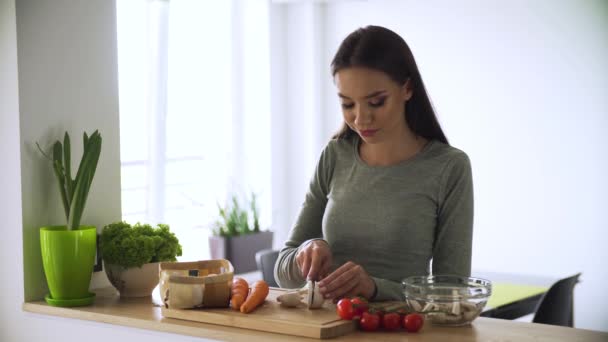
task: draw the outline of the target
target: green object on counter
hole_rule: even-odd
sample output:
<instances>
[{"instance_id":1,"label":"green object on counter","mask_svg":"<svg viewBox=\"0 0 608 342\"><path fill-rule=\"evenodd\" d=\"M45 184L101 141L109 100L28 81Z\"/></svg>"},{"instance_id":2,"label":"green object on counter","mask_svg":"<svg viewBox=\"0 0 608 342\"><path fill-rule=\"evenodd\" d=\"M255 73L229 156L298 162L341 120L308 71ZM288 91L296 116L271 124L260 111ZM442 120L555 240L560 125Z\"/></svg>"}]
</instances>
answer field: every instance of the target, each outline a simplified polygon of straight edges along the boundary
<instances>
[{"instance_id":1,"label":"green object on counter","mask_svg":"<svg viewBox=\"0 0 608 342\"><path fill-rule=\"evenodd\" d=\"M52 298L50 294L45 295L45 300L48 304L52 306L63 307L74 307L90 305L94 302L95 297L95 293L89 293L87 297L76 299L56 299Z\"/></svg>"},{"instance_id":2,"label":"green object on counter","mask_svg":"<svg viewBox=\"0 0 608 342\"><path fill-rule=\"evenodd\" d=\"M44 269L50 293L48 304L56 306L75 306L75 304L87 305L92 303L89 288L95 261L96 249L96 228L91 226L81 226L76 230L67 230L67 226L40 227L40 242ZM60 305L66 303L70 305Z\"/></svg>"},{"instance_id":3,"label":"green object on counter","mask_svg":"<svg viewBox=\"0 0 608 342\"><path fill-rule=\"evenodd\" d=\"M548 287L530 285L526 285L506 283L492 283L492 294L487 303L487 307L494 308L504 305L529 297L544 293L548 291Z\"/></svg>"}]
</instances>

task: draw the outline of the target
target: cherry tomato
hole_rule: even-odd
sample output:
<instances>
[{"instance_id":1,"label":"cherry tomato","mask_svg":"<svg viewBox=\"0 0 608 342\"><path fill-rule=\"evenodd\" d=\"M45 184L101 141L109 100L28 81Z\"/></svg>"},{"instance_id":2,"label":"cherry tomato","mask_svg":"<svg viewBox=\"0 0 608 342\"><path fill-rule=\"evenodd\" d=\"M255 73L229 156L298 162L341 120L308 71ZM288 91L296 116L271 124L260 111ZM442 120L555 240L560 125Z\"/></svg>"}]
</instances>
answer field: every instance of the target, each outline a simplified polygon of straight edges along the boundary
<instances>
[{"instance_id":1,"label":"cherry tomato","mask_svg":"<svg viewBox=\"0 0 608 342\"><path fill-rule=\"evenodd\" d=\"M353 305L355 313L355 316L361 316L363 313L368 311L369 307L367 300L364 299L360 297L355 297L350 300Z\"/></svg>"},{"instance_id":2,"label":"cherry tomato","mask_svg":"<svg viewBox=\"0 0 608 342\"><path fill-rule=\"evenodd\" d=\"M348 320L352 320L355 314L355 310L352 303L350 299L344 298L339 300L336 307L337 313L341 319Z\"/></svg>"},{"instance_id":3,"label":"cherry tomato","mask_svg":"<svg viewBox=\"0 0 608 342\"><path fill-rule=\"evenodd\" d=\"M381 323L383 319L383 317L385 314L385 312L381 310L373 310L372 314L373 313L376 313L379 317ZM368 311L369 313L369 310Z\"/></svg>"},{"instance_id":4,"label":"cherry tomato","mask_svg":"<svg viewBox=\"0 0 608 342\"><path fill-rule=\"evenodd\" d=\"M387 313L383 316L382 321L382 326L387 330L392 331L397 330L401 328L401 317L398 313L390 312L392 313Z\"/></svg>"},{"instance_id":5,"label":"cherry tomato","mask_svg":"<svg viewBox=\"0 0 608 342\"><path fill-rule=\"evenodd\" d=\"M375 331L379 328L380 324L380 318L378 314L374 313L364 312L359 322L359 325L363 331Z\"/></svg>"},{"instance_id":6,"label":"cherry tomato","mask_svg":"<svg viewBox=\"0 0 608 342\"><path fill-rule=\"evenodd\" d=\"M406 315L403 319L403 327L409 332L418 332L424 324L424 320L422 316L418 314L414 313Z\"/></svg>"}]
</instances>

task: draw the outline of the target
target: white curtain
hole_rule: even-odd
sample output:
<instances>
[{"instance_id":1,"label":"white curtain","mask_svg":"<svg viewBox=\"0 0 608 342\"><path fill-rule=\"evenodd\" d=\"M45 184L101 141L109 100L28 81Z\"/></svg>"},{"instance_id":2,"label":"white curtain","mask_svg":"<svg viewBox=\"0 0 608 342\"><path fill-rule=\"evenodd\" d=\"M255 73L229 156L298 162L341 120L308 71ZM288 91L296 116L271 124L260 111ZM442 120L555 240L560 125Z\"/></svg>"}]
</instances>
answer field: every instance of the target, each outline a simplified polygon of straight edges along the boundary
<instances>
[{"instance_id":1,"label":"white curtain","mask_svg":"<svg viewBox=\"0 0 608 342\"><path fill-rule=\"evenodd\" d=\"M339 127L341 120L335 89L329 71L329 62L336 46L330 46L324 33L327 26L326 3L315 1L286 1L248 0L217 1L176 0L118 0L119 79L120 83L122 184L123 188L123 218L130 222L167 222L176 232L184 245L184 259L199 259L208 256L206 240L217 214L216 202L223 203L232 193L245 197L253 191L258 195L262 226L275 232L274 246L279 249L285 241L303 200L319 154L331 136Z\"/></svg>"},{"instance_id":2,"label":"white curtain","mask_svg":"<svg viewBox=\"0 0 608 342\"><path fill-rule=\"evenodd\" d=\"M317 1L276 1L271 4L270 16L271 40L272 150L272 171L273 225L275 233L275 247L279 248L284 242L301 206L315 166L321 152L342 121L338 101L329 68L330 59L337 47L329 44L325 32L327 25L326 3Z\"/></svg>"},{"instance_id":3,"label":"white curtain","mask_svg":"<svg viewBox=\"0 0 608 342\"><path fill-rule=\"evenodd\" d=\"M255 192L260 210L262 228L271 228L272 220L270 92L269 4L265 1L118 0L117 5L117 27L118 37L123 219L129 222L168 223L178 236L184 248L183 260L196 260L208 257L207 237L218 215L217 204L223 204L233 194L245 199Z\"/></svg>"}]
</instances>

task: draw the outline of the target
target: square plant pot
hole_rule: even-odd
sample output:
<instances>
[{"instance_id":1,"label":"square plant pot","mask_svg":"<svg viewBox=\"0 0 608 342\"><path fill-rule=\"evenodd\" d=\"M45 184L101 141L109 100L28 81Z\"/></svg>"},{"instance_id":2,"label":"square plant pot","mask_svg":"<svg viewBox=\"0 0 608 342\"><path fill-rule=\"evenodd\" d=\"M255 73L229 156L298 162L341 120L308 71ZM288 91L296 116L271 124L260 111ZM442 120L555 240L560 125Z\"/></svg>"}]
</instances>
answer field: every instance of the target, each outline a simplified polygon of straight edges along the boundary
<instances>
[{"instance_id":1,"label":"square plant pot","mask_svg":"<svg viewBox=\"0 0 608 342\"><path fill-rule=\"evenodd\" d=\"M227 259L232 263L235 273L244 273L257 270L255 255L260 250L272 248L273 232L269 231L262 231L262 232L230 237L213 236L209 237L209 242L212 259Z\"/></svg>"}]
</instances>

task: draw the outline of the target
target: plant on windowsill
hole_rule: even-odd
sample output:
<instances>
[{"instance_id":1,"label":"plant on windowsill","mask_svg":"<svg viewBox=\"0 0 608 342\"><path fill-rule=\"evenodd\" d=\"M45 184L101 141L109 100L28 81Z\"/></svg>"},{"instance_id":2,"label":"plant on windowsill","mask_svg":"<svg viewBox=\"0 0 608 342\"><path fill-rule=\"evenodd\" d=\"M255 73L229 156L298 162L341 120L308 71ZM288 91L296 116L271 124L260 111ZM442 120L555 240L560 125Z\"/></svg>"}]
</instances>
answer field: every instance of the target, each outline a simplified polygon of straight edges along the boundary
<instances>
[{"instance_id":1,"label":"plant on windowsill","mask_svg":"<svg viewBox=\"0 0 608 342\"><path fill-rule=\"evenodd\" d=\"M111 283L119 292L122 297L143 297L150 296L154 288L159 282L159 262L176 261L176 257L182 255L182 248L177 237L170 231L170 227L165 224L158 224L156 228L148 224L142 224L138 223L132 226L125 221L109 224L103 228L100 239L100 247L106 274Z\"/></svg>"},{"instance_id":2,"label":"plant on windowsill","mask_svg":"<svg viewBox=\"0 0 608 342\"><path fill-rule=\"evenodd\" d=\"M80 224L89 192L100 156L102 141L101 134L97 130L89 137L85 131L83 135L83 154L74 179L71 173L71 147L69 134L65 131L63 143L58 139L53 145L52 156L44 152L37 142L38 148L43 155L52 162L54 173L58 182L60 195L67 221L66 225L40 227L40 240L43 265L48 287L50 293L45 296L47 303L54 306L77 306L90 305L94 300L95 294L88 292L95 260L96 248L96 227Z\"/></svg>"},{"instance_id":3,"label":"plant on windowsill","mask_svg":"<svg viewBox=\"0 0 608 342\"><path fill-rule=\"evenodd\" d=\"M228 259L232 264L236 273L243 273L253 271L257 269L255 259L255 255L258 251L272 247L273 232L269 231L264 231L260 230L259 217L255 193L252 197L248 204L249 208L241 206L236 197L232 196L231 204L221 207L218 203L219 218L213 231L213 236L209 236L209 241L212 259ZM249 219L251 214L252 220Z\"/></svg>"}]
</instances>

